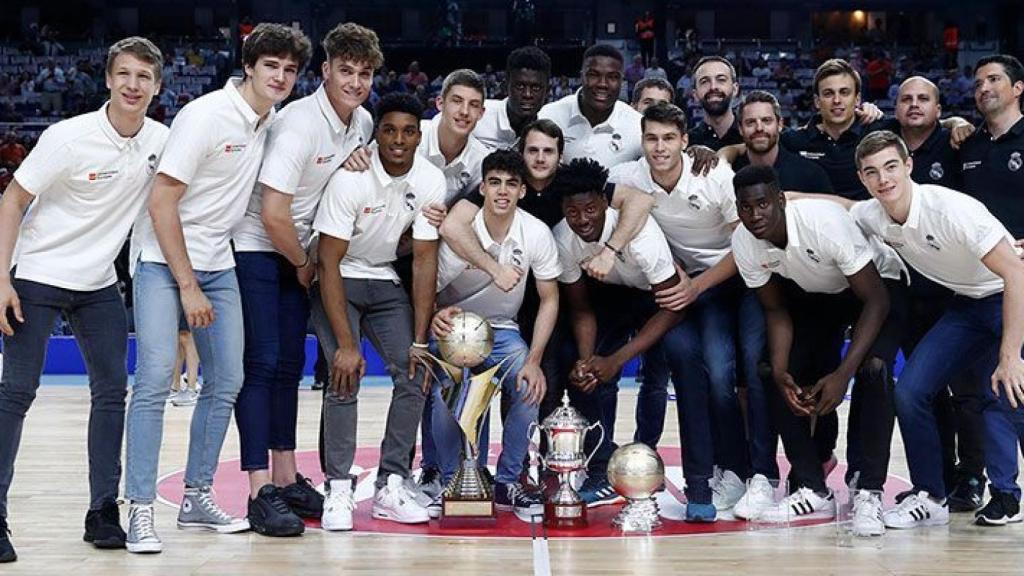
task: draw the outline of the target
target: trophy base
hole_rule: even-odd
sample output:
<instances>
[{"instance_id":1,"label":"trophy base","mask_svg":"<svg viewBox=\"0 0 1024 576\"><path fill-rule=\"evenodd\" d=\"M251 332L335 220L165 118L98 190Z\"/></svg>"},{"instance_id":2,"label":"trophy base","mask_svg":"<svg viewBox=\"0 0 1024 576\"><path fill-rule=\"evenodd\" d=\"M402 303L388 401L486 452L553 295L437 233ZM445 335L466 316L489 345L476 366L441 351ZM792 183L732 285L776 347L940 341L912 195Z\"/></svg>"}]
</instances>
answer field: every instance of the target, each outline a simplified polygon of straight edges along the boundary
<instances>
[{"instance_id":1,"label":"trophy base","mask_svg":"<svg viewBox=\"0 0 1024 576\"><path fill-rule=\"evenodd\" d=\"M627 503L613 520L612 524L623 532L630 532L649 533L661 527L662 523L660 519L658 507L653 497L648 499L631 500L627 499Z\"/></svg>"},{"instance_id":2,"label":"trophy base","mask_svg":"<svg viewBox=\"0 0 1024 576\"><path fill-rule=\"evenodd\" d=\"M548 501L545 505L544 525L549 528L568 529L575 529L584 528L588 525L587 516L587 508L584 502L565 504Z\"/></svg>"},{"instance_id":3,"label":"trophy base","mask_svg":"<svg viewBox=\"0 0 1024 576\"><path fill-rule=\"evenodd\" d=\"M443 528L484 528L494 526L497 520L494 504L492 500L466 500L448 499L442 498L442 513L439 519L439 526Z\"/></svg>"}]
</instances>

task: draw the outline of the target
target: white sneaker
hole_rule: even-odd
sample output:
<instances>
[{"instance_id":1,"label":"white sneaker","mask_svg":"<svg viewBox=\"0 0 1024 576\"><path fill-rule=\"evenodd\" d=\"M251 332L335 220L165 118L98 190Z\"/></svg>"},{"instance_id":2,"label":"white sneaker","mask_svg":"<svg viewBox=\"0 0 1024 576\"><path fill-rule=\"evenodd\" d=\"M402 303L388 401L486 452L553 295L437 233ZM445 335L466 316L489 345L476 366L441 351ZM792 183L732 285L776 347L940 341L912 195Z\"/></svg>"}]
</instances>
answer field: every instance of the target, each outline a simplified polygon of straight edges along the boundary
<instances>
[{"instance_id":1,"label":"white sneaker","mask_svg":"<svg viewBox=\"0 0 1024 576\"><path fill-rule=\"evenodd\" d=\"M759 518L769 522L783 522L810 519L830 519L835 517L835 505L833 496L830 492L827 496L820 496L809 488L801 487L778 503L764 510Z\"/></svg>"},{"instance_id":2,"label":"white sneaker","mask_svg":"<svg viewBox=\"0 0 1024 576\"><path fill-rule=\"evenodd\" d=\"M400 523L411 524L424 523L428 522L430 518L426 508L418 503L415 496L408 488L404 478L396 474L392 474L388 476L386 485L377 489L373 503L372 514L374 518L394 521Z\"/></svg>"},{"instance_id":3,"label":"white sneaker","mask_svg":"<svg viewBox=\"0 0 1024 576\"><path fill-rule=\"evenodd\" d=\"M426 508L428 513L429 518L433 519L437 519L441 516L443 508L443 494L438 494L431 502Z\"/></svg>"},{"instance_id":4,"label":"white sneaker","mask_svg":"<svg viewBox=\"0 0 1024 576\"><path fill-rule=\"evenodd\" d=\"M428 507L434 499L434 496L427 492L411 475L410 477L405 479L405 484L406 488L420 506L424 508Z\"/></svg>"},{"instance_id":5,"label":"white sneaker","mask_svg":"<svg viewBox=\"0 0 1024 576\"><path fill-rule=\"evenodd\" d=\"M330 480L323 508L323 514L321 520L321 527L328 531L348 531L353 529L353 512L356 508L352 488L352 481L348 479Z\"/></svg>"},{"instance_id":6,"label":"white sneaker","mask_svg":"<svg viewBox=\"0 0 1024 576\"><path fill-rule=\"evenodd\" d=\"M152 505L132 504L129 509L128 523L129 527L126 539L126 547L129 553L158 553L162 551L162 543L155 530L154 521L154 511Z\"/></svg>"},{"instance_id":7,"label":"white sneaker","mask_svg":"<svg viewBox=\"0 0 1024 576\"><path fill-rule=\"evenodd\" d=\"M754 474L745 493L736 503L733 510L734 516L744 519L753 520L757 518L766 510L774 505L774 488L766 477L760 474Z\"/></svg>"},{"instance_id":8,"label":"white sneaker","mask_svg":"<svg viewBox=\"0 0 1024 576\"><path fill-rule=\"evenodd\" d=\"M198 393L189 389L186 389L173 393L169 399L173 406L179 407L188 406L193 406L196 404L198 397Z\"/></svg>"},{"instance_id":9,"label":"white sneaker","mask_svg":"<svg viewBox=\"0 0 1024 576\"><path fill-rule=\"evenodd\" d=\"M717 511L724 511L733 508L744 494L746 490L745 484L733 471L715 468L715 474L709 482L711 488L713 493L713 503Z\"/></svg>"},{"instance_id":10,"label":"white sneaker","mask_svg":"<svg viewBox=\"0 0 1024 576\"><path fill-rule=\"evenodd\" d=\"M885 532L885 526L882 520L882 503L879 494L860 489L854 497L851 531L856 536L882 536Z\"/></svg>"},{"instance_id":11,"label":"white sneaker","mask_svg":"<svg viewBox=\"0 0 1024 576\"><path fill-rule=\"evenodd\" d=\"M884 512L882 516L882 520L887 528L904 529L919 527L945 525L949 523L949 509L945 501L939 503L932 499L926 491L921 491L915 494L910 494L894 508Z\"/></svg>"}]
</instances>

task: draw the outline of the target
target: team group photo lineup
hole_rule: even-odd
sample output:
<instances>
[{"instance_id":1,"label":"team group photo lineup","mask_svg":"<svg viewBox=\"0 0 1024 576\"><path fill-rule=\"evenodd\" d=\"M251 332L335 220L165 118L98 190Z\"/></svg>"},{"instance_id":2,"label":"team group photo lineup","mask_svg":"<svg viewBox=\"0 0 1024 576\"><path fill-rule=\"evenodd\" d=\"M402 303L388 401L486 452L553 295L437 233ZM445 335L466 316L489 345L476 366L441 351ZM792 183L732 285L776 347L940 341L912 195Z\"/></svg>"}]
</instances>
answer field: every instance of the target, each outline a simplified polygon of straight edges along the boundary
<instances>
[{"instance_id":1,"label":"team group photo lineup","mask_svg":"<svg viewBox=\"0 0 1024 576\"><path fill-rule=\"evenodd\" d=\"M436 18L421 43L392 44L389 25L351 9L310 29L289 17L257 18L265 2L244 2L254 16L232 17L217 48L147 32L139 8L113 1L104 41L67 38L27 1L0 49L0 563L27 564L74 554L76 566L101 560L111 573L231 572L230 564L191 563L190 554L240 557L317 543L298 554L313 557L334 546L409 547L397 573L451 573L436 559L417 565L417 548L515 534L534 542L471 565L502 569L502 554L523 559L522 573L598 573L601 565L566 569L576 540L609 536L637 555L642 538L739 531L735 544L792 553L827 539L830 549L801 568L842 573L842 546L918 556L962 545L972 559L958 567L918 564L863 573L968 573L994 550L1017 550L1024 518L1018 476L1024 437L1024 68L1012 42L981 41L1009 28L1024 41L1024 10L1009 10L1010 25L929 17L934 47L902 15L843 3L806 19L815 34L848 19L844 40L780 48L768 41L735 47L672 14L686 2L615 3L618 23L596 11L570 50L547 45L540 31L549 3L444 1L423 10ZM474 58L475 3L510 29L506 39ZM771 19L773 35L783 11L735 6L711 15ZM725 557L692 573L733 574ZM73 377L55 368L69 352L82 367ZM605 573L628 572L611 553ZM366 540L379 533L409 534L400 540ZM910 31L921 49L901 52ZM390 19L411 20L400 1ZM55 471L74 460L73 479Z\"/></svg>"}]
</instances>

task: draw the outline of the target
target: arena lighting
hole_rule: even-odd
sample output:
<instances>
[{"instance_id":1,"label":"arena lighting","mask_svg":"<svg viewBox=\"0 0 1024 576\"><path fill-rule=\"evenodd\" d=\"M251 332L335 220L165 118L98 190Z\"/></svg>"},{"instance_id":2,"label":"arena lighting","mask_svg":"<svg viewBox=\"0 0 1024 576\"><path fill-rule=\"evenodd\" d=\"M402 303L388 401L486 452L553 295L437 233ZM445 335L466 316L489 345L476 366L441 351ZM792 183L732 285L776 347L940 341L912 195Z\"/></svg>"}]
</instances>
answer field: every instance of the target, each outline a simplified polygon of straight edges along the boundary
<instances>
[{"instance_id":1,"label":"arena lighting","mask_svg":"<svg viewBox=\"0 0 1024 576\"><path fill-rule=\"evenodd\" d=\"M865 19L865 12L862 10L855 10L853 13L853 19L857 22L863 22Z\"/></svg>"}]
</instances>

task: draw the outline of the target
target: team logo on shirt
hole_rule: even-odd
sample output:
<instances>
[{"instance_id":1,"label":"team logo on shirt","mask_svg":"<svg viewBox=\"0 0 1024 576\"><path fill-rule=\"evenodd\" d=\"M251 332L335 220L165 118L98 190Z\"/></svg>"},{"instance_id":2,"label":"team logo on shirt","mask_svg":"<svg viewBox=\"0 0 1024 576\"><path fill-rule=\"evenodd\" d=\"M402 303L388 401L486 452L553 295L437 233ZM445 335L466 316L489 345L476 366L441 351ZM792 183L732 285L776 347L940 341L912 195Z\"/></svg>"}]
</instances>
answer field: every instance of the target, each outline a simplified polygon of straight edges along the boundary
<instances>
[{"instance_id":1,"label":"team logo on shirt","mask_svg":"<svg viewBox=\"0 0 1024 576\"><path fill-rule=\"evenodd\" d=\"M89 172L87 176L88 181L93 182L98 182L107 181L112 179L118 174L118 170L109 170L107 171L103 171Z\"/></svg>"},{"instance_id":2,"label":"team logo on shirt","mask_svg":"<svg viewBox=\"0 0 1024 576\"><path fill-rule=\"evenodd\" d=\"M821 263L821 260L819 256L817 256L813 250L808 248L806 251L807 256L813 261L817 263Z\"/></svg>"},{"instance_id":3,"label":"team logo on shirt","mask_svg":"<svg viewBox=\"0 0 1024 576\"><path fill-rule=\"evenodd\" d=\"M407 210L412 211L416 211L416 204L415 206L416 198L415 193L410 191L405 193L405 206Z\"/></svg>"},{"instance_id":4,"label":"team logo on shirt","mask_svg":"<svg viewBox=\"0 0 1024 576\"><path fill-rule=\"evenodd\" d=\"M147 160L147 172L149 176L155 174L157 166L157 161L158 159L156 154L150 154Z\"/></svg>"},{"instance_id":5,"label":"team logo on shirt","mask_svg":"<svg viewBox=\"0 0 1024 576\"><path fill-rule=\"evenodd\" d=\"M773 269L779 267L781 264L781 260L772 260L774 261L764 262L761 265L762 268L767 269Z\"/></svg>"},{"instance_id":6,"label":"team logo on shirt","mask_svg":"<svg viewBox=\"0 0 1024 576\"><path fill-rule=\"evenodd\" d=\"M964 162L962 165L962 170L966 171L969 170L974 169L978 167L982 164L982 161L974 161Z\"/></svg>"},{"instance_id":7,"label":"team logo on shirt","mask_svg":"<svg viewBox=\"0 0 1024 576\"><path fill-rule=\"evenodd\" d=\"M925 238L928 246L937 251L941 250L940 246L938 245L934 236L928 233Z\"/></svg>"},{"instance_id":8,"label":"team logo on shirt","mask_svg":"<svg viewBox=\"0 0 1024 576\"><path fill-rule=\"evenodd\" d=\"M460 188L465 186L470 182L471 174L467 171L462 171L459 175Z\"/></svg>"},{"instance_id":9,"label":"team logo on shirt","mask_svg":"<svg viewBox=\"0 0 1024 576\"><path fill-rule=\"evenodd\" d=\"M702 206L701 205L699 197L695 194L691 194L688 198L688 205L695 210L700 210Z\"/></svg>"},{"instance_id":10,"label":"team logo on shirt","mask_svg":"<svg viewBox=\"0 0 1024 576\"><path fill-rule=\"evenodd\" d=\"M523 267L523 253L520 248L513 249L511 258L512 264L518 267Z\"/></svg>"},{"instance_id":11,"label":"team logo on shirt","mask_svg":"<svg viewBox=\"0 0 1024 576\"><path fill-rule=\"evenodd\" d=\"M1022 161L1021 152L1013 152L1010 156L1008 163L1008 167L1010 171L1016 172L1024 165L1024 161Z\"/></svg>"},{"instance_id":12,"label":"team logo on shirt","mask_svg":"<svg viewBox=\"0 0 1024 576\"><path fill-rule=\"evenodd\" d=\"M225 154L231 154L241 152L245 150L248 144L226 144L223 150Z\"/></svg>"},{"instance_id":13,"label":"team logo on shirt","mask_svg":"<svg viewBox=\"0 0 1024 576\"><path fill-rule=\"evenodd\" d=\"M609 143L610 149L614 152L618 152L623 148L622 141L622 136L617 133L613 133L612 138Z\"/></svg>"},{"instance_id":14,"label":"team logo on shirt","mask_svg":"<svg viewBox=\"0 0 1024 576\"><path fill-rule=\"evenodd\" d=\"M330 155L316 157L315 164L319 165L326 164L330 162L335 158L335 154L328 154Z\"/></svg>"},{"instance_id":15,"label":"team logo on shirt","mask_svg":"<svg viewBox=\"0 0 1024 576\"><path fill-rule=\"evenodd\" d=\"M385 208L384 204L376 206L366 206L363 210L363 214L377 214L383 212Z\"/></svg>"},{"instance_id":16,"label":"team logo on shirt","mask_svg":"<svg viewBox=\"0 0 1024 576\"><path fill-rule=\"evenodd\" d=\"M825 155L824 153L818 152L804 151L800 151L799 154L803 157L812 160L818 160L824 157Z\"/></svg>"},{"instance_id":17,"label":"team logo on shirt","mask_svg":"<svg viewBox=\"0 0 1024 576\"><path fill-rule=\"evenodd\" d=\"M944 171L942 166L940 162L936 162L932 164L929 172L929 176L934 180L940 180L944 175Z\"/></svg>"}]
</instances>

